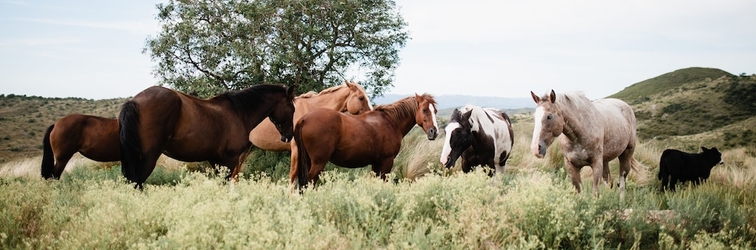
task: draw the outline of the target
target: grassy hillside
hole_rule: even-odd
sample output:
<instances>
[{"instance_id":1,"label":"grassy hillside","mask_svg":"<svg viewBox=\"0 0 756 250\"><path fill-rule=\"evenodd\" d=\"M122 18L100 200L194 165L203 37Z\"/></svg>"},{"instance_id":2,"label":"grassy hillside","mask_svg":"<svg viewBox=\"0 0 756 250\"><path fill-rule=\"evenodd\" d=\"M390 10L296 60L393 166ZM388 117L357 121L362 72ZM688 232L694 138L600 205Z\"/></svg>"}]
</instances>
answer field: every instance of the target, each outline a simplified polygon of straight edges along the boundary
<instances>
[{"instance_id":1,"label":"grassy hillside","mask_svg":"<svg viewBox=\"0 0 756 250\"><path fill-rule=\"evenodd\" d=\"M0 163L14 159L42 155L42 138L48 126L52 124L57 120L69 114L78 113L113 118L117 116L120 106L126 99L119 99L93 100L78 98L46 98L34 96L29 97L10 94L8 95L2 94L0 98Z\"/></svg>"},{"instance_id":2,"label":"grassy hillside","mask_svg":"<svg viewBox=\"0 0 756 250\"><path fill-rule=\"evenodd\" d=\"M756 98L751 94L756 93L756 75L746 75L736 76L717 69L699 68L688 68L672 72L634 84L611 96L624 100L632 105L638 119L638 136L644 140L669 140L686 141L693 144L704 142L708 145L723 147L748 146L756 146L756 135L749 124L754 124L752 118L756 116ZM703 137L710 138L704 141L698 139ZM710 134L707 136L695 136L699 134Z\"/></svg>"},{"instance_id":3,"label":"grassy hillside","mask_svg":"<svg viewBox=\"0 0 756 250\"><path fill-rule=\"evenodd\" d=\"M649 97L674 89L680 88L690 83L699 82L717 79L723 76L733 76L732 74L718 69L708 68L693 67L689 68L681 69L668 73L634 84L615 94L609 97L622 99L632 104L636 104L642 102L650 101Z\"/></svg>"}]
</instances>

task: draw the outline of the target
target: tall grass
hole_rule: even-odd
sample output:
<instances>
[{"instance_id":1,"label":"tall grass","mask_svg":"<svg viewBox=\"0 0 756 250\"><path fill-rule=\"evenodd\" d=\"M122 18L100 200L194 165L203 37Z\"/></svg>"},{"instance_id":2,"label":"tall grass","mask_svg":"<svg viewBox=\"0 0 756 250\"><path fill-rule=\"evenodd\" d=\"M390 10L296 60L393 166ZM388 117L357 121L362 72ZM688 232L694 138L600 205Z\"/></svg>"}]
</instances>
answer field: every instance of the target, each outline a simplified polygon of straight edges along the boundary
<instances>
[{"instance_id":1,"label":"tall grass","mask_svg":"<svg viewBox=\"0 0 756 250\"><path fill-rule=\"evenodd\" d=\"M584 178L583 193L577 195L564 169L558 146L550 148L546 159L536 159L529 150L531 124L524 122L515 125L515 146L505 174L489 178L481 169L465 175L456 167L448 171L440 166L438 156L444 137L429 142L420 132L414 131L405 138L403 148L396 160L394 178L398 181L384 182L365 169L354 171L323 171L320 185L300 193L289 193L286 177L273 177L266 171L255 172L235 183L228 183L219 175L190 170L194 165L163 159L148 180L144 191L135 190L121 175L119 166L78 163L58 181L40 180L36 159L14 165L26 165L27 171L7 172L8 163L0 168L5 174L0 179L0 249L75 249L88 248L133 249L237 248L248 249L354 249L365 248L396 249L498 249L502 248L525 249L702 249L719 248L750 249L756 247L756 174L753 157L746 148L724 151L725 165L715 167L711 179L698 187L682 186L674 193L661 193L655 176L658 159L664 147L640 142L635 157L643 167L631 173L625 200L620 200L616 189L600 186L598 197L593 196L589 178ZM617 165L613 162L612 171L616 183ZM590 170L586 168L582 173L590 177Z\"/></svg>"}]
</instances>

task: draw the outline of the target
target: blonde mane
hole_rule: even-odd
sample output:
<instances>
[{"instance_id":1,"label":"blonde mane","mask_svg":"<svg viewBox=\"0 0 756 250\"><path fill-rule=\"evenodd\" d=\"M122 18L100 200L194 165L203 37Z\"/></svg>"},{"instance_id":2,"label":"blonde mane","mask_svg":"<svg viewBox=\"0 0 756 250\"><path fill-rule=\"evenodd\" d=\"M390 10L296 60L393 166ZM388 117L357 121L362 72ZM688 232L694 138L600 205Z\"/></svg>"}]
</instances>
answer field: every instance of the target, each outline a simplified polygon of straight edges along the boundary
<instances>
[{"instance_id":1,"label":"blonde mane","mask_svg":"<svg viewBox=\"0 0 756 250\"><path fill-rule=\"evenodd\" d=\"M346 85L337 85L339 86L334 86L323 90L319 92L310 91L300 95L296 97L298 98L310 98L323 94L325 94L337 91L338 90L345 87L349 87Z\"/></svg>"}]
</instances>

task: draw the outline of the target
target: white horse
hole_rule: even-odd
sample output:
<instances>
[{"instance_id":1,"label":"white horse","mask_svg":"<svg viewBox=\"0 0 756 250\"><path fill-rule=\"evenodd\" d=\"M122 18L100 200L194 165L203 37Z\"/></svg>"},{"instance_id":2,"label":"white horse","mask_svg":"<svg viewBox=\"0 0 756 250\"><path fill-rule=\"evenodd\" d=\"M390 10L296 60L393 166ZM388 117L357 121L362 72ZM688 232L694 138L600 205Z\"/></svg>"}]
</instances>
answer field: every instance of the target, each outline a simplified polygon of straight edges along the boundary
<instances>
[{"instance_id":1,"label":"white horse","mask_svg":"<svg viewBox=\"0 0 756 250\"><path fill-rule=\"evenodd\" d=\"M497 109L480 107L472 105L453 110L449 124L445 127L446 136L444 145L439 161L448 168L452 168L457 159L462 155L462 168L465 173L471 171L473 166L484 165L494 169L497 174L504 174L506 162L511 152L513 145L513 133L509 117L503 112ZM488 174L493 177L493 171Z\"/></svg>"}]
</instances>

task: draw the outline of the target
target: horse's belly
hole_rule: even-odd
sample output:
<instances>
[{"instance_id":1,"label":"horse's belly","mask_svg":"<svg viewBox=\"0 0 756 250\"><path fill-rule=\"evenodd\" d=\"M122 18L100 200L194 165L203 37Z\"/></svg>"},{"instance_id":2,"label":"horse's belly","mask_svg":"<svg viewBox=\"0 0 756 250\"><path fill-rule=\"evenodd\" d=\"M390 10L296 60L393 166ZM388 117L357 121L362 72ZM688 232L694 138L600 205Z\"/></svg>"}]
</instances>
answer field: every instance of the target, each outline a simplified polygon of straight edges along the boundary
<instances>
[{"instance_id":1,"label":"horse's belly","mask_svg":"<svg viewBox=\"0 0 756 250\"><path fill-rule=\"evenodd\" d=\"M360 168L372 164L372 159L367 157L363 157L359 155L347 155L343 153L337 152L331 157L330 162L338 166L348 168Z\"/></svg>"}]
</instances>

